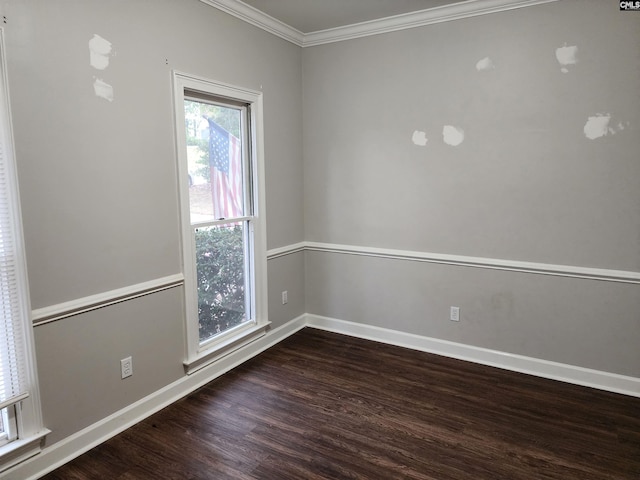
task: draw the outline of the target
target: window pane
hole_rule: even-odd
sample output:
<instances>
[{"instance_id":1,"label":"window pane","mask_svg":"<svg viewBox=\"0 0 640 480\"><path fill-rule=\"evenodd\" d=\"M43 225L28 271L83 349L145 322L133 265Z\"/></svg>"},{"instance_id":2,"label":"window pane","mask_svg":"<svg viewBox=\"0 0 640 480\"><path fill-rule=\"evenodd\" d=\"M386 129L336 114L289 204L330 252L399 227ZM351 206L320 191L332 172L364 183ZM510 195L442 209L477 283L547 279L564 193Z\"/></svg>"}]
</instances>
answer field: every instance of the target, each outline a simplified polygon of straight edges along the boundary
<instances>
[{"instance_id":1,"label":"window pane","mask_svg":"<svg viewBox=\"0 0 640 480\"><path fill-rule=\"evenodd\" d=\"M0 446L7 443L15 438L15 434L11 434L10 427L9 429L10 424L8 414L8 408L14 408L12 407L7 407L0 410Z\"/></svg>"},{"instance_id":2,"label":"window pane","mask_svg":"<svg viewBox=\"0 0 640 480\"><path fill-rule=\"evenodd\" d=\"M186 130L189 182L190 214L192 224L212 221L224 218L235 218L244 216L243 170L241 136L242 109L226 107L202 102L185 100L185 126Z\"/></svg>"},{"instance_id":3,"label":"window pane","mask_svg":"<svg viewBox=\"0 0 640 480\"><path fill-rule=\"evenodd\" d=\"M198 297L199 327L199 337L201 343L216 335L221 333L246 321L245 302L245 234L246 222L240 222L235 224L198 228L195 231Z\"/></svg>"}]
</instances>

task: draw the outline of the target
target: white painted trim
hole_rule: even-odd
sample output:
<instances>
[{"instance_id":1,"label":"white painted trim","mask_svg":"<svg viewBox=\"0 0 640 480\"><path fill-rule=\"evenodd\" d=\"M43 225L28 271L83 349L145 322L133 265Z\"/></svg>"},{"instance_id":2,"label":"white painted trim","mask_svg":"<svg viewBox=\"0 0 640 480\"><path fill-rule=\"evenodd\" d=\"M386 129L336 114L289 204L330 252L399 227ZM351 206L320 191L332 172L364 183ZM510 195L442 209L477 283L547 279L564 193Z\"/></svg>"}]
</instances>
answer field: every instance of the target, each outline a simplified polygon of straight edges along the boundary
<instances>
[{"instance_id":1,"label":"white painted trim","mask_svg":"<svg viewBox=\"0 0 640 480\"><path fill-rule=\"evenodd\" d=\"M0 474L0 480L35 480L127 429L292 335L305 327L310 327L388 344L404 347L541 377L633 396L640 397L640 378L630 377L476 347L418 335L311 314L304 314L265 334L245 347L227 355L215 363L184 377L136 402L45 449L39 454Z\"/></svg>"},{"instance_id":2,"label":"white painted trim","mask_svg":"<svg viewBox=\"0 0 640 480\"><path fill-rule=\"evenodd\" d=\"M233 352L216 362L190 375L185 376L161 389L47 448L43 449L40 454L5 472L0 473L0 480L35 480L118 434L206 384L300 330L305 327L305 319L303 315L270 332L241 349Z\"/></svg>"},{"instance_id":3,"label":"white painted trim","mask_svg":"<svg viewBox=\"0 0 640 480\"><path fill-rule=\"evenodd\" d=\"M15 440L6 445L3 446L3 451L2 462L0 465L0 473L13 467L40 453L42 449L41 445L44 439L51 431L43 428L42 430L26 439L21 439Z\"/></svg>"},{"instance_id":4,"label":"white painted trim","mask_svg":"<svg viewBox=\"0 0 640 480\"><path fill-rule=\"evenodd\" d=\"M597 268L542 263L447 254L400 250L384 248L356 246L313 242L305 242L305 251L314 251L364 256L442 264L526 273L625 283L640 284L640 272L614 270Z\"/></svg>"},{"instance_id":5,"label":"white painted trim","mask_svg":"<svg viewBox=\"0 0 640 480\"><path fill-rule=\"evenodd\" d=\"M196 249L194 231L190 220L187 184L186 136L184 126L184 99L189 91L199 92L206 95L245 103L251 116L246 120L251 135L246 146L250 152L243 165L251 172L251 182L245 181L244 190L252 193L251 214L247 224L245 251L248 268L247 280L253 293L248 300L252 305L247 311L252 311L250 321L255 321L258 326L268 325L268 288L266 233L264 135L263 92L236 86L173 70L172 74L175 129L178 167L181 220L182 260L184 271L186 352L187 362L191 363L201 358L200 350L196 261Z\"/></svg>"},{"instance_id":6,"label":"white painted trim","mask_svg":"<svg viewBox=\"0 0 640 480\"><path fill-rule=\"evenodd\" d=\"M306 314L306 325L315 328L426 352L508 370L579 385L636 397L640 397L640 378L632 377L514 354L433 338L362 324L310 314Z\"/></svg>"},{"instance_id":7,"label":"white painted trim","mask_svg":"<svg viewBox=\"0 0 640 480\"><path fill-rule=\"evenodd\" d=\"M109 291L72 300L53 305L32 310L31 315L34 326L38 326L112 305L175 287L184 285L184 274L180 273ZM268 260L298 252L303 251L305 247L305 241L273 249L265 253ZM222 83L216 83L228 95L252 95L261 96L261 92L235 87ZM197 76L176 72L175 73L188 80L199 81L209 81ZM266 295L262 295L262 309L266 311ZM261 281L266 285L266 268L263 269ZM261 135L259 139L261 152L263 140ZM265 189L263 185L261 189L263 198ZM264 173L261 169L260 176L264 179ZM259 205L265 205L262 197ZM262 326L267 326L263 321ZM260 242L264 242L263 237Z\"/></svg>"},{"instance_id":8,"label":"white painted trim","mask_svg":"<svg viewBox=\"0 0 640 480\"><path fill-rule=\"evenodd\" d=\"M202 2L225 12L231 15L299 46L303 46L304 34L296 29L286 24L239 0L201 0Z\"/></svg>"},{"instance_id":9,"label":"white painted trim","mask_svg":"<svg viewBox=\"0 0 640 480\"><path fill-rule=\"evenodd\" d=\"M560 0L469 0L449 5L427 9L356 24L308 33L303 33L296 29L239 0L200 0L204 3L216 8L301 47L306 47L347 40L450 21L554 2Z\"/></svg>"},{"instance_id":10,"label":"white painted trim","mask_svg":"<svg viewBox=\"0 0 640 480\"><path fill-rule=\"evenodd\" d=\"M389 17L371 21L304 34L303 46L307 47L381 34L439 23L457 20L541 4L554 2L559 0L470 0L457 3Z\"/></svg>"},{"instance_id":11,"label":"white painted trim","mask_svg":"<svg viewBox=\"0 0 640 480\"><path fill-rule=\"evenodd\" d=\"M413 261L526 273L633 284L640 284L640 272L627 271L521 261L415 251L314 242L300 242L268 250L267 255L268 260L303 251L311 251L375 257L391 259ZM38 309L33 310L32 315L34 326L37 326L153 293L184 284L184 277L181 273L146 282Z\"/></svg>"},{"instance_id":12,"label":"white painted trim","mask_svg":"<svg viewBox=\"0 0 640 480\"><path fill-rule=\"evenodd\" d=\"M65 318L101 308L178 286L184 284L184 276L180 273L105 292L38 309L32 310L32 318L35 327Z\"/></svg>"},{"instance_id":13,"label":"white painted trim","mask_svg":"<svg viewBox=\"0 0 640 480\"><path fill-rule=\"evenodd\" d=\"M296 253L303 251L306 247L306 242L299 242L299 243L288 245L281 247L275 248L267 251L267 259L270 260L291 254Z\"/></svg>"},{"instance_id":14,"label":"white painted trim","mask_svg":"<svg viewBox=\"0 0 640 480\"><path fill-rule=\"evenodd\" d=\"M224 340L199 352L197 357L184 362L185 372L190 375L203 368L218 361L223 357L253 342L264 335L271 322L249 325L240 325L240 331L235 328L231 329L223 334Z\"/></svg>"},{"instance_id":15,"label":"white painted trim","mask_svg":"<svg viewBox=\"0 0 640 480\"><path fill-rule=\"evenodd\" d=\"M16 158L7 63L5 34L4 29L0 27L0 143L3 159L1 171L3 187L8 197L2 199L3 216L8 216L13 228L3 233L4 240L9 240L8 235L12 237L9 243L13 242L13 246L8 249L2 246L2 255L10 257L8 264L13 270L13 280L6 284L4 278L2 288L8 287L14 290L10 296L14 297L15 303L12 314L18 322L15 326L23 332L17 337L16 347L21 351L14 359L21 370L26 384L28 396L14 406L17 435L17 439L0 447L0 465L9 465L24 458L38 450L42 437L48 433L44 426L42 413L36 356L36 350L33 328L28 328L31 321L31 303L24 243L24 236ZM6 334L3 327L2 335Z\"/></svg>"}]
</instances>

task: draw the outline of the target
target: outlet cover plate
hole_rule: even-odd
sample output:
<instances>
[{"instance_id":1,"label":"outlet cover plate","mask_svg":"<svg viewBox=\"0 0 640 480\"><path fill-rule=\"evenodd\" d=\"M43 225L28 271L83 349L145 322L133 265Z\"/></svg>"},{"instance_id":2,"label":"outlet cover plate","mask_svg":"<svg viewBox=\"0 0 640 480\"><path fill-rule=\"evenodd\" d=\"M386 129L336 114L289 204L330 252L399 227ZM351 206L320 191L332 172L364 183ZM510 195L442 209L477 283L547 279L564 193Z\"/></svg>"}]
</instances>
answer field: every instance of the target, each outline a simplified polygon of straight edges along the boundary
<instances>
[{"instance_id":1,"label":"outlet cover plate","mask_svg":"<svg viewBox=\"0 0 640 480\"><path fill-rule=\"evenodd\" d=\"M133 372L132 363L132 356L131 358L130 356L123 359L121 359L121 378L123 379L132 376Z\"/></svg>"}]
</instances>

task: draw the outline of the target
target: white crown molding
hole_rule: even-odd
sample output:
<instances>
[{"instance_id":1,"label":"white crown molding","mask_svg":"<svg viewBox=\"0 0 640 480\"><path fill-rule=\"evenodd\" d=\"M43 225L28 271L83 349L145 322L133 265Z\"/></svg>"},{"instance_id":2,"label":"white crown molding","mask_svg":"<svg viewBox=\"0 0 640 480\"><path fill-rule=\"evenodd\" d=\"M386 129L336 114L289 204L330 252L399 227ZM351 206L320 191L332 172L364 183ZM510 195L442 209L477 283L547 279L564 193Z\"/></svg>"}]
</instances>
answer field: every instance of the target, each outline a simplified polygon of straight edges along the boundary
<instances>
[{"instance_id":1,"label":"white crown molding","mask_svg":"<svg viewBox=\"0 0 640 480\"><path fill-rule=\"evenodd\" d=\"M299 46L306 47L347 40L450 21L456 20L559 1L560 0L468 0L457 3L355 24L305 34L294 28L246 4L240 0L201 0L201 1Z\"/></svg>"},{"instance_id":2,"label":"white crown molding","mask_svg":"<svg viewBox=\"0 0 640 480\"><path fill-rule=\"evenodd\" d=\"M402 30L489 14L554 2L560 0L468 0L462 2L389 17L381 19L304 34L303 47L319 45L392 32Z\"/></svg>"},{"instance_id":3,"label":"white crown molding","mask_svg":"<svg viewBox=\"0 0 640 480\"><path fill-rule=\"evenodd\" d=\"M299 46L303 46L304 37L303 33L239 0L202 0L200 1L225 12L257 27Z\"/></svg>"}]
</instances>

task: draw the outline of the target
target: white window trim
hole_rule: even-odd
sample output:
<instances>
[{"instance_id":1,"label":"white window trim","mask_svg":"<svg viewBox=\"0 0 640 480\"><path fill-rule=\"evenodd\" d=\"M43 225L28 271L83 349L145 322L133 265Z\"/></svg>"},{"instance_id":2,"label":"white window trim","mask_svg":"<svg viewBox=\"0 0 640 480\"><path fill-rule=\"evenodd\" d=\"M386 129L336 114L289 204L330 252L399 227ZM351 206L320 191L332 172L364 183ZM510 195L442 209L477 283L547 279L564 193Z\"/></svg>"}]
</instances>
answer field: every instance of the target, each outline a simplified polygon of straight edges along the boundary
<instances>
[{"instance_id":1,"label":"white window trim","mask_svg":"<svg viewBox=\"0 0 640 480\"><path fill-rule=\"evenodd\" d=\"M5 48L4 30L0 27L0 107L1 123L0 132L4 152L7 162L7 174L10 185L9 192L14 209L14 216L16 235L17 263L18 267L17 278L20 289L22 317L24 319L25 359L26 372L29 383L29 395L10 408L15 409L15 422L17 430L18 438L0 447L0 471L4 471L13 466L40 452L41 448L41 441L49 432L43 425L35 359L35 350L31 320L31 312L23 234L14 148Z\"/></svg>"},{"instance_id":2,"label":"white window trim","mask_svg":"<svg viewBox=\"0 0 640 480\"><path fill-rule=\"evenodd\" d=\"M186 371L189 375L265 334L268 326L267 281L267 257L266 242L263 119L263 93L175 71L173 71L174 109L176 132L176 152L178 169L179 193L182 237L183 269L185 280L185 318L186 358L184 362ZM252 258L255 302L255 322L249 322L222 334L213 341L200 345L199 338L197 299L195 245L185 245L191 241L191 229L188 190L183 186L188 185L187 151L184 110L185 89L223 98L244 102L250 106L250 115L247 120L251 127L251 149L252 187L256 195L253 201L253 248Z\"/></svg>"}]
</instances>

